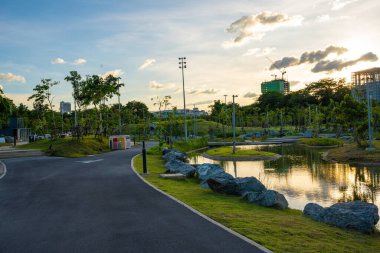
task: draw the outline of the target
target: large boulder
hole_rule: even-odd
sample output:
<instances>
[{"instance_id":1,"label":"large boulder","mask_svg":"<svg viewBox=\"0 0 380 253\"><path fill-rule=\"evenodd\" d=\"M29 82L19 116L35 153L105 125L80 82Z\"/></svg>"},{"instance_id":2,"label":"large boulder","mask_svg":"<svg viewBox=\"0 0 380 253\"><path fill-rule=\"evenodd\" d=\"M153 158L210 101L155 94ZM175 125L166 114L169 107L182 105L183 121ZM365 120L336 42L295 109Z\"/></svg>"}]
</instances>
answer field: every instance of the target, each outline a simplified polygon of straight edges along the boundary
<instances>
[{"instance_id":1,"label":"large boulder","mask_svg":"<svg viewBox=\"0 0 380 253\"><path fill-rule=\"evenodd\" d=\"M207 178L207 183L210 188L214 191L220 193L232 195L240 195L238 189L238 185L235 179L230 174L224 173L219 173L216 175L214 175L208 179Z\"/></svg>"},{"instance_id":2,"label":"large boulder","mask_svg":"<svg viewBox=\"0 0 380 253\"><path fill-rule=\"evenodd\" d=\"M207 180L213 177L217 177L219 175L225 174L225 172L220 165L216 164L210 164L206 163L204 164L203 164L196 166L196 174L198 178L199 178L201 182L200 185L203 187L208 187Z\"/></svg>"},{"instance_id":3,"label":"large boulder","mask_svg":"<svg viewBox=\"0 0 380 253\"><path fill-rule=\"evenodd\" d=\"M257 178L253 177L247 177L243 178L236 178L236 181L238 185L238 190L240 194L240 195L244 195L245 192L261 192L266 190L266 188Z\"/></svg>"},{"instance_id":4,"label":"large boulder","mask_svg":"<svg viewBox=\"0 0 380 253\"><path fill-rule=\"evenodd\" d=\"M179 160L185 162L187 161L187 155L184 153L174 149L170 149L170 151L165 150L164 155L161 157L167 162L168 162L172 160Z\"/></svg>"},{"instance_id":5,"label":"large boulder","mask_svg":"<svg viewBox=\"0 0 380 253\"><path fill-rule=\"evenodd\" d=\"M324 208L321 206L315 203L309 203L304 207L303 214L317 221L322 221L324 216Z\"/></svg>"},{"instance_id":6,"label":"large boulder","mask_svg":"<svg viewBox=\"0 0 380 253\"><path fill-rule=\"evenodd\" d=\"M254 203L259 205L269 207L273 207L279 209L285 209L288 207L288 203L285 197L285 196L278 192L273 190L265 190L261 192L246 192L243 194L243 198L247 199L249 203Z\"/></svg>"},{"instance_id":7,"label":"large boulder","mask_svg":"<svg viewBox=\"0 0 380 253\"><path fill-rule=\"evenodd\" d=\"M305 206L304 210L304 214L313 219L319 221L332 225L343 228L347 228L357 230L362 232L369 233L373 231L378 221L379 221L378 208L377 206L373 204L360 201L354 201L350 202L344 203L339 203L335 204L328 208L324 208L316 204L310 203Z\"/></svg>"},{"instance_id":8,"label":"large boulder","mask_svg":"<svg viewBox=\"0 0 380 253\"><path fill-rule=\"evenodd\" d=\"M195 168L192 166L184 162L179 160L173 159L174 160L170 160L165 164L166 170L167 168L167 173L180 173L186 176L187 177L193 177L195 173Z\"/></svg>"},{"instance_id":9,"label":"large boulder","mask_svg":"<svg viewBox=\"0 0 380 253\"><path fill-rule=\"evenodd\" d=\"M325 209L323 221L329 224L344 228L349 228L357 230L368 233L372 232L375 226L379 220L378 210L377 206L373 204L360 201L352 201L354 202L340 203L335 204L330 207Z\"/></svg>"}]
</instances>

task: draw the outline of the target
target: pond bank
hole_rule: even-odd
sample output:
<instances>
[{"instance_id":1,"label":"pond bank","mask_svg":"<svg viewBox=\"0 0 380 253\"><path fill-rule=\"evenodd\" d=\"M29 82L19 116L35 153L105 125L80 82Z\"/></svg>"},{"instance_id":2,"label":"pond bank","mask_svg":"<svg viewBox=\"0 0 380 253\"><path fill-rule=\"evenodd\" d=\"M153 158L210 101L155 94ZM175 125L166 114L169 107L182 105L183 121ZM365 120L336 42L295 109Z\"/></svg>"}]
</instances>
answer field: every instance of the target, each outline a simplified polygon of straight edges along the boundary
<instances>
[{"instance_id":1,"label":"pond bank","mask_svg":"<svg viewBox=\"0 0 380 253\"><path fill-rule=\"evenodd\" d=\"M367 151L359 147L355 144L346 144L344 146L329 150L323 153L322 157L324 161L339 163L346 163L354 165L371 166L380 166L380 150L378 149L371 151Z\"/></svg>"}]
</instances>

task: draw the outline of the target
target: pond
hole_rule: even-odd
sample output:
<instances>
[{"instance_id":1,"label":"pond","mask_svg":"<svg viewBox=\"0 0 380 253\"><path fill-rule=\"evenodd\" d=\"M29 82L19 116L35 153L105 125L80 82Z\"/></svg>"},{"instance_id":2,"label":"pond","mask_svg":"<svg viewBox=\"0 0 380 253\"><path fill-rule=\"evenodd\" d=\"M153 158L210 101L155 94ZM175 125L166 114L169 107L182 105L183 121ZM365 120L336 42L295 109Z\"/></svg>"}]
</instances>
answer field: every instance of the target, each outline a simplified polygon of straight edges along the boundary
<instances>
[{"instance_id":1,"label":"pond","mask_svg":"<svg viewBox=\"0 0 380 253\"><path fill-rule=\"evenodd\" d=\"M295 144L284 144L282 145L261 145L243 146L237 147L241 149L253 149L277 153L283 155L280 159L273 161L216 161L205 158L199 155L190 158L190 163L200 164L205 163L209 163L220 164L224 169L228 173L235 177L246 177L253 176L259 179L267 188L276 190L281 193L284 194L289 203L289 207L302 210L307 203L312 202L317 203L325 207L329 206L338 202L345 202L355 200L362 200L370 203L374 203L380 208L380 168L375 167L373 168L326 162L321 157L320 150L313 149L303 146ZM376 228L380 228L379 223Z\"/></svg>"}]
</instances>

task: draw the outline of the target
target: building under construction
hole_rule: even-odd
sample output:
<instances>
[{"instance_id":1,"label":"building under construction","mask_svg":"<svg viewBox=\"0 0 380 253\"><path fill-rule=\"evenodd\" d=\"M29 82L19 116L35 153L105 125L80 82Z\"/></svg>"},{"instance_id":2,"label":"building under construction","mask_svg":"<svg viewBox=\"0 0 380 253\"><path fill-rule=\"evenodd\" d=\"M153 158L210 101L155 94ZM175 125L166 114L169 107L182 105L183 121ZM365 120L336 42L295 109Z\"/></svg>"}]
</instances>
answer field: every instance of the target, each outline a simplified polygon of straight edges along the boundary
<instances>
[{"instance_id":1,"label":"building under construction","mask_svg":"<svg viewBox=\"0 0 380 253\"><path fill-rule=\"evenodd\" d=\"M289 93L289 82L283 79L277 79L275 78L274 80L262 82L261 85L261 90L262 94L273 91L285 94Z\"/></svg>"},{"instance_id":2,"label":"building under construction","mask_svg":"<svg viewBox=\"0 0 380 253\"><path fill-rule=\"evenodd\" d=\"M352 94L355 99L360 100L367 99L367 97L372 96L370 97L380 103L380 67L375 67L377 68L373 68L365 70L354 72L353 71L351 79L352 85Z\"/></svg>"}]
</instances>

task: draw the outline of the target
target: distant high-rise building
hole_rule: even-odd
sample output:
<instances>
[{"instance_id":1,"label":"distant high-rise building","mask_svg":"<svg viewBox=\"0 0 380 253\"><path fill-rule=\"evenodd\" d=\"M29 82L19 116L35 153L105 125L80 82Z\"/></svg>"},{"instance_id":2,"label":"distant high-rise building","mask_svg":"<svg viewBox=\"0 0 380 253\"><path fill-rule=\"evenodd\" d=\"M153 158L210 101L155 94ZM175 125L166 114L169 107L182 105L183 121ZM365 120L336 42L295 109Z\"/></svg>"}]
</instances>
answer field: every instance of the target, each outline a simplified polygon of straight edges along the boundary
<instances>
[{"instance_id":1,"label":"distant high-rise building","mask_svg":"<svg viewBox=\"0 0 380 253\"><path fill-rule=\"evenodd\" d=\"M60 112L61 114L66 113L71 113L71 104L72 103L68 102L61 101L60 104Z\"/></svg>"},{"instance_id":2,"label":"distant high-rise building","mask_svg":"<svg viewBox=\"0 0 380 253\"><path fill-rule=\"evenodd\" d=\"M274 80L262 82L261 85L261 92L264 93L273 91L285 94L289 93L289 82L284 80L285 79L274 79Z\"/></svg>"},{"instance_id":3,"label":"distant high-rise building","mask_svg":"<svg viewBox=\"0 0 380 253\"><path fill-rule=\"evenodd\" d=\"M373 68L355 72L352 73L351 81L353 86L352 87L352 94L355 99L360 100L366 99L369 95L376 101L380 102L380 67L376 67L378 68Z\"/></svg>"}]
</instances>

